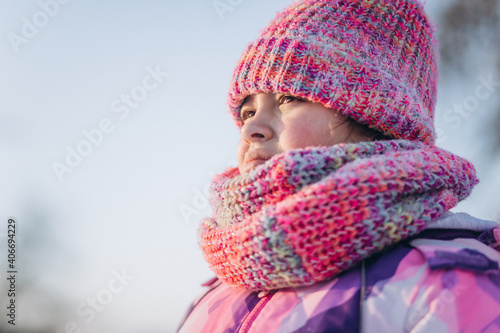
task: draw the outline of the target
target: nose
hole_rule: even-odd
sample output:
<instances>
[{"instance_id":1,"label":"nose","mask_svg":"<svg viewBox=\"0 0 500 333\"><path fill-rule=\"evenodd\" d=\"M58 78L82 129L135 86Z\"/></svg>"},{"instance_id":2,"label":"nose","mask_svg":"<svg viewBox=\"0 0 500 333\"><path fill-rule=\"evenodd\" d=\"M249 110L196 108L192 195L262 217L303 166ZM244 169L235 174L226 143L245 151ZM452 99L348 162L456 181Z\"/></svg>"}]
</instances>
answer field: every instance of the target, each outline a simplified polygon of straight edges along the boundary
<instances>
[{"instance_id":1,"label":"nose","mask_svg":"<svg viewBox=\"0 0 500 333\"><path fill-rule=\"evenodd\" d=\"M260 142L264 142L269 140L274 136L273 130L271 124L271 115L267 112L263 110L256 110L255 115L252 117L247 119L243 125L241 129L241 135L244 141L248 144Z\"/></svg>"}]
</instances>

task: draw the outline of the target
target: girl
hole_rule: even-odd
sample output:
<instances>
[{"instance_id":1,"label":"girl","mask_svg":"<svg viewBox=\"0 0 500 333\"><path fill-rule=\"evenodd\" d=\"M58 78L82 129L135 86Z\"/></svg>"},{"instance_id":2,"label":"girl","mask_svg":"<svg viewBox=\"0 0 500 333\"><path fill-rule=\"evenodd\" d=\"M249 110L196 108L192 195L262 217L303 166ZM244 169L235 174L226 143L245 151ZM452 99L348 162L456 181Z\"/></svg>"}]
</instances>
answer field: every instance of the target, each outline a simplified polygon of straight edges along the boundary
<instances>
[{"instance_id":1,"label":"girl","mask_svg":"<svg viewBox=\"0 0 500 333\"><path fill-rule=\"evenodd\" d=\"M206 260L217 277L207 283L207 292L194 303L180 328L181 332L500 332L500 256L498 243L500 230L494 222L482 221L465 214L453 214L448 211L469 195L477 180L474 168L469 162L434 145L435 137L433 122L437 82L437 46L435 29L418 0L302 0L281 12L243 54L235 70L228 98L230 112L242 132L238 147L238 168L229 169L214 178L212 197L214 216L203 221L200 231L200 244Z\"/></svg>"}]
</instances>

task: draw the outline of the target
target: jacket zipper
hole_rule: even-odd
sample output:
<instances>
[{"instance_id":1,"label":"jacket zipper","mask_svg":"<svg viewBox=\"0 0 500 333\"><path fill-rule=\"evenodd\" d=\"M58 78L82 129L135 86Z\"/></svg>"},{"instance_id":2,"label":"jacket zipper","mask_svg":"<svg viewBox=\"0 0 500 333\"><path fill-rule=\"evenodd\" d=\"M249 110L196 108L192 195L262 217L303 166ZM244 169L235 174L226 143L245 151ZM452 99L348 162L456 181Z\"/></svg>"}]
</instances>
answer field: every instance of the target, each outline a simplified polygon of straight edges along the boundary
<instances>
[{"instance_id":1,"label":"jacket zipper","mask_svg":"<svg viewBox=\"0 0 500 333\"><path fill-rule=\"evenodd\" d=\"M264 307L270 300L273 294L273 292L267 292L267 294L263 296L262 297L257 304L247 316L244 320L238 331L240 333L247 333L260 312L261 312Z\"/></svg>"}]
</instances>

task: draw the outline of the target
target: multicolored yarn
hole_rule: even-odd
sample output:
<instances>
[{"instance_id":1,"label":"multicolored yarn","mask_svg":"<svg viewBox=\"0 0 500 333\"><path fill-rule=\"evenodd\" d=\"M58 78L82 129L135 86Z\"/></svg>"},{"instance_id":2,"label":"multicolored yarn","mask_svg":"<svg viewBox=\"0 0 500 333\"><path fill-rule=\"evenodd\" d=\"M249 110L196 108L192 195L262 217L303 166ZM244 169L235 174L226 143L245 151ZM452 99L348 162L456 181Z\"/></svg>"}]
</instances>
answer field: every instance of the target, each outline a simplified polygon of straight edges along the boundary
<instances>
[{"instance_id":1,"label":"multicolored yarn","mask_svg":"<svg viewBox=\"0 0 500 333\"><path fill-rule=\"evenodd\" d=\"M333 109L392 138L399 139L417 140L430 144L434 142L435 134L433 122L438 76L437 62L438 58L436 29L424 12L422 4L416 0L304 0L292 5L277 16L255 41L249 44L239 61L233 75L228 98L229 107L237 126L242 126L239 109L244 98L253 94L268 92L273 93L286 93L316 102Z\"/></svg>"},{"instance_id":2,"label":"multicolored yarn","mask_svg":"<svg viewBox=\"0 0 500 333\"><path fill-rule=\"evenodd\" d=\"M240 175L238 169L230 169L214 178L212 200L214 216L203 221L200 230L200 244L205 258L216 275L227 284L251 290L264 290L308 285L335 277L371 255L421 231L426 225L469 195L477 180L474 167L467 161L444 150L415 141L394 140L337 145L330 147L313 147L293 150L274 156L245 175Z\"/></svg>"}]
</instances>

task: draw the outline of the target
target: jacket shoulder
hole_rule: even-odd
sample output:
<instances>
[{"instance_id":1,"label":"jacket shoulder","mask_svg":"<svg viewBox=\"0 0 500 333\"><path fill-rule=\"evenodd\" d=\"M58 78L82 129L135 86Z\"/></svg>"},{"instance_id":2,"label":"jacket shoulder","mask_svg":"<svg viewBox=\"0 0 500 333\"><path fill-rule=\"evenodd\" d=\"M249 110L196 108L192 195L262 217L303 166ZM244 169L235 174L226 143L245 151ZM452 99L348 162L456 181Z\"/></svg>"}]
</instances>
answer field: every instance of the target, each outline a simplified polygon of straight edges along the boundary
<instances>
[{"instance_id":1,"label":"jacket shoulder","mask_svg":"<svg viewBox=\"0 0 500 333\"><path fill-rule=\"evenodd\" d=\"M478 220L471 217L449 215L442 220L400 245L406 248L406 253L397 263L397 268L391 276L385 279L381 279L368 286L368 295L364 303L366 316L363 321L367 332L428 332L432 331L463 332L477 332L490 329L500 332L500 255L499 249L500 230L495 222ZM389 253L384 255L378 260L378 264L383 266L390 257Z\"/></svg>"}]
</instances>

